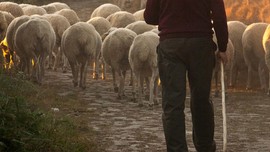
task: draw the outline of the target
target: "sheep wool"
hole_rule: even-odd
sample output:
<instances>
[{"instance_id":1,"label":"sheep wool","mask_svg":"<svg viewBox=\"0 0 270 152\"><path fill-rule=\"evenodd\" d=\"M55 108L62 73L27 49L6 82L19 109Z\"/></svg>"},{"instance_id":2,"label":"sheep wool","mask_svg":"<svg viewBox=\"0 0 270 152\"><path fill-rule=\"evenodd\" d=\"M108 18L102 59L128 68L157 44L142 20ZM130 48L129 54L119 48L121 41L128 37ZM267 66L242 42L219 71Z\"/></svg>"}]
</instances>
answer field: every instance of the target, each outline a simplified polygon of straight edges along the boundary
<instances>
[{"instance_id":1,"label":"sheep wool","mask_svg":"<svg viewBox=\"0 0 270 152\"><path fill-rule=\"evenodd\" d=\"M47 14L46 10L44 8L37 6L34 5L30 5L22 8L25 15L31 16L32 15L36 15L34 14L38 15L42 15Z\"/></svg>"},{"instance_id":2,"label":"sheep wool","mask_svg":"<svg viewBox=\"0 0 270 152\"><path fill-rule=\"evenodd\" d=\"M134 18L133 14L130 13L125 11L120 11L118 12L117 12L108 16L106 19L111 23L112 27L123 28L127 26L129 24L135 22L135 16Z\"/></svg>"},{"instance_id":3,"label":"sheep wool","mask_svg":"<svg viewBox=\"0 0 270 152\"><path fill-rule=\"evenodd\" d=\"M60 2L54 2L47 5L52 6L54 6L55 7L57 11L59 11L63 9L70 9L70 8L66 3Z\"/></svg>"},{"instance_id":4,"label":"sheep wool","mask_svg":"<svg viewBox=\"0 0 270 152\"><path fill-rule=\"evenodd\" d=\"M91 19L87 21L87 23L92 24L100 35L101 36L108 31L111 27L111 25L109 21L102 17L95 17L91 18Z\"/></svg>"},{"instance_id":5,"label":"sheep wool","mask_svg":"<svg viewBox=\"0 0 270 152\"><path fill-rule=\"evenodd\" d=\"M136 36L130 48L129 55L129 61L132 71L137 79L138 87L138 99L139 105L143 105L142 96L143 90L143 86L144 78L148 78L150 77L149 103L150 105L155 104L157 104L157 88L158 72L157 57L156 48L159 43L159 36L155 33L150 31ZM133 85L133 97L135 100L135 85Z\"/></svg>"},{"instance_id":6,"label":"sheep wool","mask_svg":"<svg viewBox=\"0 0 270 152\"><path fill-rule=\"evenodd\" d=\"M83 89L87 88L86 87L86 83L87 69L89 61L92 59L96 62L96 67L95 72L97 72L98 62L98 55L99 55L102 43L100 35L98 33L93 26L87 23L83 22L79 22L69 27L63 34L62 38L61 49L64 53L67 58L72 70L73 78L73 83L75 87L78 85L78 74L80 70L80 77L79 86Z\"/></svg>"},{"instance_id":7,"label":"sheep wool","mask_svg":"<svg viewBox=\"0 0 270 152\"><path fill-rule=\"evenodd\" d=\"M63 16L67 18L70 23L70 25L72 25L80 21L80 19L75 11L70 9L62 9L59 11L55 12L55 14L58 14Z\"/></svg>"},{"instance_id":8,"label":"sheep wool","mask_svg":"<svg viewBox=\"0 0 270 152\"><path fill-rule=\"evenodd\" d=\"M17 3L11 2L0 2L0 10L5 11L11 13L14 17L18 17L24 15L24 13L22 9Z\"/></svg>"},{"instance_id":9,"label":"sheep wool","mask_svg":"<svg viewBox=\"0 0 270 152\"><path fill-rule=\"evenodd\" d=\"M265 64L265 54L262 43L263 35L268 25L269 24L260 22L261 23L253 23L249 25L248 26L245 30L242 37L243 51L244 59L248 69L247 89L251 89L252 87L252 81L255 79L252 76L254 72L258 72L261 86L261 89L264 90L267 88L266 77L265 71L267 71L266 68L267 68Z\"/></svg>"},{"instance_id":10,"label":"sheep wool","mask_svg":"<svg viewBox=\"0 0 270 152\"><path fill-rule=\"evenodd\" d=\"M63 71L64 72L66 72L67 68L67 61L63 55L63 52L60 51L59 48L61 44L61 42L62 36L65 30L69 27L70 27L70 23L69 22L64 16L56 14L45 14L47 15L43 15L50 23L52 26L56 35L56 42L55 47L52 52L56 54L56 60L55 58L54 63L49 62L49 69L52 68L55 70L57 69L57 66L63 56L63 60L64 58ZM52 61L52 53L50 56L50 61ZM53 67L51 67L52 65L53 63Z\"/></svg>"},{"instance_id":11,"label":"sheep wool","mask_svg":"<svg viewBox=\"0 0 270 152\"><path fill-rule=\"evenodd\" d=\"M4 15L6 19L7 23L8 26L14 18L15 20L15 17L10 13L5 11L1 11Z\"/></svg>"},{"instance_id":12,"label":"sheep wool","mask_svg":"<svg viewBox=\"0 0 270 152\"><path fill-rule=\"evenodd\" d=\"M268 82L269 81L267 93L269 97L270 95L270 80L269 82L270 78L270 25L268 25L264 33L263 38L263 45L265 53L265 60L268 70L269 78Z\"/></svg>"},{"instance_id":13,"label":"sheep wool","mask_svg":"<svg viewBox=\"0 0 270 152\"><path fill-rule=\"evenodd\" d=\"M57 11L58 11L54 5L42 5L44 6L40 6L44 9L45 9L48 14L52 14L56 12Z\"/></svg>"},{"instance_id":14,"label":"sheep wool","mask_svg":"<svg viewBox=\"0 0 270 152\"><path fill-rule=\"evenodd\" d=\"M243 74L247 71L247 67L244 60L243 51L242 40L242 36L247 26L243 23L239 21L230 21L226 24L228 24L228 28L229 38L231 41L234 47L234 53L232 56L231 78L231 82L229 85L232 87L236 86L237 78L242 78L246 75Z\"/></svg>"},{"instance_id":15,"label":"sheep wool","mask_svg":"<svg viewBox=\"0 0 270 152\"><path fill-rule=\"evenodd\" d=\"M24 15L19 17L18 17L13 20L10 24L7 29L7 35L6 33L7 42L9 47L9 51L13 54L15 51L15 44L14 42L15 34L19 26L28 21L31 18L28 16ZM24 56L23 55L19 50L16 50L16 54L20 56ZM13 61L15 66L19 65L18 64L18 60L15 59L15 61ZM23 60L21 60L21 64L23 67ZM20 69L21 70L23 70L21 66Z\"/></svg>"},{"instance_id":16,"label":"sheep wool","mask_svg":"<svg viewBox=\"0 0 270 152\"><path fill-rule=\"evenodd\" d=\"M0 42L4 40L6 33L7 28L8 26L7 21L5 17L4 13L0 12Z\"/></svg>"},{"instance_id":17,"label":"sheep wool","mask_svg":"<svg viewBox=\"0 0 270 152\"><path fill-rule=\"evenodd\" d=\"M134 16L136 21L144 21L144 13L145 9L141 9L143 10L139 10L133 13L133 17Z\"/></svg>"},{"instance_id":18,"label":"sheep wool","mask_svg":"<svg viewBox=\"0 0 270 152\"><path fill-rule=\"evenodd\" d=\"M136 33L128 29L122 28L113 28L113 30L109 30L110 33L106 36L103 42L101 53L103 60L111 67L113 75L113 86L116 93L118 91L118 98L122 98L124 96L124 92L125 78L126 71L130 69L130 67L128 59L129 50L132 43L136 35ZM115 73L119 74L119 89L118 89L118 85L116 83ZM106 66L104 68L106 71Z\"/></svg>"},{"instance_id":19,"label":"sheep wool","mask_svg":"<svg viewBox=\"0 0 270 152\"><path fill-rule=\"evenodd\" d=\"M135 22L134 22L126 26L125 28L129 29L133 31L138 35L139 34L141 34L145 32L150 31L155 28L155 26L147 24L145 21L137 21Z\"/></svg>"},{"instance_id":20,"label":"sheep wool","mask_svg":"<svg viewBox=\"0 0 270 152\"><path fill-rule=\"evenodd\" d=\"M95 9L94 10L92 13L90 18L97 17L102 17L106 18L110 15L116 12L121 11L120 7L119 7L116 5L110 3L106 3L101 5Z\"/></svg>"},{"instance_id":21,"label":"sheep wool","mask_svg":"<svg viewBox=\"0 0 270 152\"><path fill-rule=\"evenodd\" d=\"M30 77L30 75L38 84L42 84L42 80L45 72L45 68L44 66L46 57L50 54L54 47L55 43L55 34L53 29L49 22L47 20L38 18L32 18L20 26L19 26L15 34L15 38L14 42L16 50L18 50L22 53L20 57L20 58L25 60L27 71ZM30 62L32 59L34 62L33 70L31 74L30 73L31 66Z\"/></svg>"}]
</instances>

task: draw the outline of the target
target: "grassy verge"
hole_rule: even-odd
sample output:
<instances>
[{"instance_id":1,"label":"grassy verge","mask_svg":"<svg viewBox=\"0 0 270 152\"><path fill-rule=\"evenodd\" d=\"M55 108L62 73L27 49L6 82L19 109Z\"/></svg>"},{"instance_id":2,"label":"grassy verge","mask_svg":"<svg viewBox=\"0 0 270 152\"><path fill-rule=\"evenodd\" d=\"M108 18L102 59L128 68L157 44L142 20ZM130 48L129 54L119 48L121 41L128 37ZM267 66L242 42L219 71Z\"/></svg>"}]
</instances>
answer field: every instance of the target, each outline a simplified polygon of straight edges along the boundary
<instances>
[{"instance_id":1,"label":"grassy verge","mask_svg":"<svg viewBox=\"0 0 270 152\"><path fill-rule=\"evenodd\" d=\"M82 103L78 101L76 95L60 96L55 93L55 88L49 88L49 86L37 86L25 80L23 75L18 74L11 76L1 73L0 74L0 147L0 151L7 152L11 151L14 152L18 151L21 152L64 152L97 152L102 150L98 149L97 144L94 139L95 135L95 132L91 131L87 125L87 119L76 119L76 116L72 115L72 111L76 111L82 107ZM53 106L62 110L58 111L59 109L51 110Z\"/></svg>"}]
</instances>

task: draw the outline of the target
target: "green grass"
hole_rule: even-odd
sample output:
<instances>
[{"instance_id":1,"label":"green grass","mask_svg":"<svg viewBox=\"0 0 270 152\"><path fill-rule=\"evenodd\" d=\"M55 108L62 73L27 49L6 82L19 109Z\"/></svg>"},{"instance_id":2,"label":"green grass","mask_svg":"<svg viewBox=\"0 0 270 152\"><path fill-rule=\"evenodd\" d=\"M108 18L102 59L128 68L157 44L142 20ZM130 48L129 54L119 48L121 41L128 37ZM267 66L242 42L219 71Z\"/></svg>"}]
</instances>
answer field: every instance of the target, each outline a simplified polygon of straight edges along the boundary
<instances>
[{"instance_id":1,"label":"green grass","mask_svg":"<svg viewBox=\"0 0 270 152\"><path fill-rule=\"evenodd\" d=\"M70 110L61 110L61 112L53 112L50 107L56 107L60 109L68 109L72 106L71 110L78 108L81 106L78 101L76 95L71 95L67 97L63 97L56 94L54 88L51 89L47 86L38 86L33 84L26 80L23 74L7 75L3 73L0 73L0 147L0 151L7 152L92 152L90 151L96 152L101 151L97 146L94 140L95 132L91 131L87 125L86 120L77 120L68 114ZM87 129L80 129L85 128Z\"/></svg>"}]
</instances>

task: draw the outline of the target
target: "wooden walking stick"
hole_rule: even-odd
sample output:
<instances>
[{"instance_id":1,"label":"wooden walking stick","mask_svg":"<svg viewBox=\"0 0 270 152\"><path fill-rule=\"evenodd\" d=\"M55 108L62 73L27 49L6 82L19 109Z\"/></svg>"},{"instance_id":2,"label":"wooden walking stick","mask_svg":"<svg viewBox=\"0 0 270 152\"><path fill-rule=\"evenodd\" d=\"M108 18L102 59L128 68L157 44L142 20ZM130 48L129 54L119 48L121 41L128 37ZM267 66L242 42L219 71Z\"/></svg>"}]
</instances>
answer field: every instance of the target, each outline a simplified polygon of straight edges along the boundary
<instances>
[{"instance_id":1,"label":"wooden walking stick","mask_svg":"<svg viewBox=\"0 0 270 152\"><path fill-rule=\"evenodd\" d=\"M223 123L223 152L226 152L227 150L227 128L226 115L226 111L225 96L225 90L224 75L224 65L222 61L221 62L221 83L222 99L222 107Z\"/></svg>"}]
</instances>

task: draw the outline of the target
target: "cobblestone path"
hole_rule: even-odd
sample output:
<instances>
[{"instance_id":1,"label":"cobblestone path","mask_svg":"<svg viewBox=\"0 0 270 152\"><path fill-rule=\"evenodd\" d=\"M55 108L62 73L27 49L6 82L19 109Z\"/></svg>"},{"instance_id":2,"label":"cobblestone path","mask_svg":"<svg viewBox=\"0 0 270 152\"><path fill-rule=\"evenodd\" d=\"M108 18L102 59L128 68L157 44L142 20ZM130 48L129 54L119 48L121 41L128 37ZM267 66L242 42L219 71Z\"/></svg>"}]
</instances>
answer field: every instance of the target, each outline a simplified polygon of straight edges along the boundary
<instances>
[{"instance_id":1,"label":"cobblestone path","mask_svg":"<svg viewBox=\"0 0 270 152\"><path fill-rule=\"evenodd\" d=\"M140 107L131 100L131 87L126 85L126 98L122 100L117 100L117 94L113 92L112 85L112 78L110 74L106 80L94 80L89 76L86 90L82 90L78 88L74 88L71 80L72 76L70 71L66 73L51 71L47 71L45 78L46 85L56 85L60 87L57 93L64 96L71 94L78 93L80 98L87 103L82 111L86 113L84 116L88 117L90 127L97 132L97 137L95 137L99 144L108 152L165 152L165 143L161 119L161 105L150 107ZM228 152L270 152L270 98L265 95L256 92L234 91L230 91L226 101L228 133L228 142L227 146ZM222 151L223 137L221 98L214 98L215 116L216 124L215 139L217 143L217 152ZM190 152L196 152L192 143L192 131L191 116L189 108L189 98L187 95L186 110L186 116L187 136L188 144Z\"/></svg>"}]
</instances>

